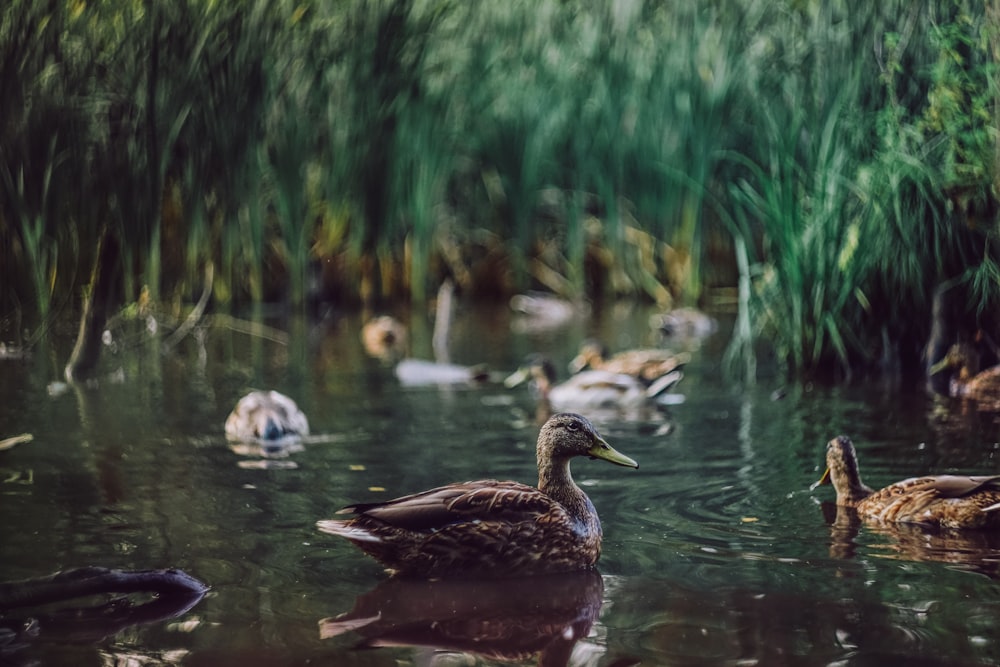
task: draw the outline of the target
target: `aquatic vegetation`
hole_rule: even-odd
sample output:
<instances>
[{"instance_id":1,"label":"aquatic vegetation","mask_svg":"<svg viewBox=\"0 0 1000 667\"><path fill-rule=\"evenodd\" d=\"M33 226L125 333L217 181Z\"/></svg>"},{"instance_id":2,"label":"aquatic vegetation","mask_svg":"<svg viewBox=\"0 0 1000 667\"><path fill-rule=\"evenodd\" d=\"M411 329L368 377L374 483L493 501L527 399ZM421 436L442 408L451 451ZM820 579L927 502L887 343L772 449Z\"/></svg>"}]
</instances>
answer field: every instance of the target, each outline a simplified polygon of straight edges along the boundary
<instances>
[{"instance_id":1,"label":"aquatic vegetation","mask_svg":"<svg viewBox=\"0 0 1000 667\"><path fill-rule=\"evenodd\" d=\"M897 0L857 8L845 2L619 3L608 6L575 2L441 3L418 0L216 3L194 0L160 4L12 1L0 15L0 247L8 276L0 291L4 330L38 332L56 312L71 306L94 269L94 239L106 224L121 238L125 303L146 287L154 300L179 302L196 294L206 262L218 267L213 297L220 310L282 299L298 306L326 297L368 305L395 298L422 301L449 274L463 293L499 297L542 287L570 300L625 296L653 300L664 308L704 303L738 283L740 316L731 359L751 378L755 346L766 341L793 373L913 365L928 331L932 286L952 279L968 287L972 309L991 309L1000 298L997 240L997 12L950 0L919 7Z\"/></svg>"}]
</instances>

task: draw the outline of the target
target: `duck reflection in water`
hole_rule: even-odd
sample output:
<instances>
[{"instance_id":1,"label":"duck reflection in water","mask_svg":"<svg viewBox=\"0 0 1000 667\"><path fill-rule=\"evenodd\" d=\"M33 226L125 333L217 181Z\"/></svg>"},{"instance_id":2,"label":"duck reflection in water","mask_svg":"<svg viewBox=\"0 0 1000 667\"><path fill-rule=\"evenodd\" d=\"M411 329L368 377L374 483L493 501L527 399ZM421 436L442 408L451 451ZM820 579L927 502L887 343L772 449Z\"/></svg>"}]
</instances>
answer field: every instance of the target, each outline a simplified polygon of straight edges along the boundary
<instances>
[{"instance_id":1,"label":"duck reflection in water","mask_svg":"<svg viewBox=\"0 0 1000 667\"><path fill-rule=\"evenodd\" d=\"M829 501L821 503L823 515L830 528L829 554L833 558L852 561L861 549L882 558L900 560L943 563L952 565L959 569L985 575L993 579L1000 579L1000 533L988 531L960 531L948 529L935 529L909 524L882 524L864 523L854 509L837 505ZM866 531L883 539L880 543L866 545L858 539L863 522Z\"/></svg>"},{"instance_id":2,"label":"duck reflection in water","mask_svg":"<svg viewBox=\"0 0 1000 667\"><path fill-rule=\"evenodd\" d=\"M537 665L556 666L593 664L606 648L582 640L589 636L600 611L603 594L603 579L595 569L575 572L496 580L424 580L393 577L356 599L353 609L336 617L319 621L320 638L327 639L355 631L361 638L357 648L412 646L472 654L488 660L523 662L537 656Z\"/></svg>"}]
</instances>

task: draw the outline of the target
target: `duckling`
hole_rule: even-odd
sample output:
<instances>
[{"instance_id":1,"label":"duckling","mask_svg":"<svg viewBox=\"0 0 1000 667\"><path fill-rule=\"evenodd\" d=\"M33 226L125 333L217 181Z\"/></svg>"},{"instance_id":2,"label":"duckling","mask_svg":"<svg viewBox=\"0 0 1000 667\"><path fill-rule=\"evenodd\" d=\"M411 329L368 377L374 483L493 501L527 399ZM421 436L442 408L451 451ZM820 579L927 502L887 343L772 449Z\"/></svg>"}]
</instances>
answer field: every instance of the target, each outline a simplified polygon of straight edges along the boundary
<instances>
[{"instance_id":1,"label":"duckling","mask_svg":"<svg viewBox=\"0 0 1000 667\"><path fill-rule=\"evenodd\" d=\"M292 399L276 391L253 391L241 398L226 420L225 431L228 439L234 441L261 443L296 442L309 434L309 426L307 418Z\"/></svg>"},{"instance_id":2,"label":"duckling","mask_svg":"<svg viewBox=\"0 0 1000 667\"><path fill-rule=\"evenodd\" d=\"M836 492L836 505L854 508L863 519L887 523L908 523L951 528L1000 528L1000 481L1000 475L986 476L966 476L944 475L913 478L894 483L877 492L861 482L854 445L848 437L841 434L828 442L826 454L827 468L823 476L811 488L832 483Z\"/></svg>"}]
</instances>

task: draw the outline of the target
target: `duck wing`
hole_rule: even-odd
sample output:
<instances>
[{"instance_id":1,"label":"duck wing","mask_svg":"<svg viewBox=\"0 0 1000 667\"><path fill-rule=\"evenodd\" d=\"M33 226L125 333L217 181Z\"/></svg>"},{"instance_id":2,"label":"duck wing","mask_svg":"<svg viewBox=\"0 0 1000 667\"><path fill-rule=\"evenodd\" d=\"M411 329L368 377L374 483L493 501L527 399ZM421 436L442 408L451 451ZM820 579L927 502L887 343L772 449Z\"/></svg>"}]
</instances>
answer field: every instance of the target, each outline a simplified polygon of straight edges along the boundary
<instances>
[{"instance_id":1,"label":"duck wing","mask_svg":"<svg viewBox=\"0 0 1000 667\"><path fill-rule=\"evenodd\" d=\"M600 368L610 372L623 373L638 377L649 382L682 367L689 361L690 355L682 354L675 354L667 350L657 349L634 349L618 353L603 363Z\"/></svg>"},{"instance_id":2,"label":"duck wing","mask_svg":"<svg viewBox=\"0 0 1000 667\"><path fill-rule=\"evenodd\" d=\"M988 476L974 476L941 475L922 478L915 478L899 484L907 486L909 490L915 493L924 491L931 492L936 496L942 498L960 498L981 490L1000 491L1000 475Z\"/></svg>"},{"instance_id":3,"label":"duck wing","mask_svg":"<svg viewBox=\"0 0 1000 667\"><path fill-rule=\"evenodd\" d=\"M856 506L863 516L885 522L913 523L958 528L979 528L1000 526L1000 515L994 511L1000 507L1000 476L970 476L943 475L908 479L891 485L867 497Z\"/></svg>"},{"instance_id":4,"label":"duck wing","mask_svg":"<svg viewBox=\"0 0 1000 667\"><path fill-rule=\"evenodd\" d=\"M345 508L337 513L354 513L399 529L421 531L432 530L456 523L475 521L496 521L517 522L536 518L561 506L536 488L516 482L504 482L493 480L481 480L450 485L380 503L360 504Z\"/></svg>"},{"instance_id":5,"label":"duck wing","mask_svg":"<svg viewBox=\"0 0 1000 667\"><path fill-rule=\"evenodd\" d=\"M601 408L621 407L641 404L648 400L645 385L637 379L629 375L599 370L586 370L572 376L564 382L551 388L548 398L553 409L557 411L568 411Z\"/></svg>"}]
</instances>

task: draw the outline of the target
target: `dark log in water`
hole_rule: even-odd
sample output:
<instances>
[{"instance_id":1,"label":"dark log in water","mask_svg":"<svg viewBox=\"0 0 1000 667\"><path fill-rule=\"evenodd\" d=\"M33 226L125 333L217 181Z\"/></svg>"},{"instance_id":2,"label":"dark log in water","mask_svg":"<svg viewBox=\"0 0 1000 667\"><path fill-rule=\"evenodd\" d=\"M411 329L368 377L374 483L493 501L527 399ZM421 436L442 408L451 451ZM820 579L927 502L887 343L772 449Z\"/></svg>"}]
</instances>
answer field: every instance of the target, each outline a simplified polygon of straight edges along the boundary
<instances>
[{"instance_id":1,"label":"dark log in water","mask_svg":"<svg viewBox=\"0 0 1000 667\"><path fill-rule=\"evenodd\" d=\"M179 569L128 571L116 570L99 567L86 567L59 572L44 577L0 583L0 610L41 605L94 595L113 593L151 593L161 595L202 595L209 589L206 585Z\"/></svg>"}]
</instances>

